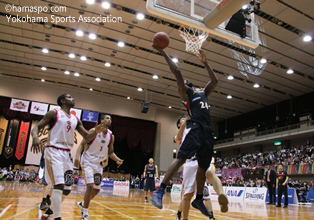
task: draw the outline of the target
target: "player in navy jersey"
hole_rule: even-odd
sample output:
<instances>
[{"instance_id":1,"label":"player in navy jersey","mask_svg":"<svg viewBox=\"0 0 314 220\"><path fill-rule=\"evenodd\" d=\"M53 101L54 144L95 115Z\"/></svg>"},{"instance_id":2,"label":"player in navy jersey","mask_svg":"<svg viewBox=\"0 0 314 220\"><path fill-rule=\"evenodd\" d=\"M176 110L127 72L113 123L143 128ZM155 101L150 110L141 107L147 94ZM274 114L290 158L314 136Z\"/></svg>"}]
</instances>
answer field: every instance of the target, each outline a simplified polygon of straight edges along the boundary
<instances>
[{"instance_id":1,"label":"player in navy jersey","mask_svg":"<svg viewBox=\"0 0 314 220\"><path fill-rule=\"evenodd\" d=\"M145 179L145 185L144 189L145 195L145 202L148 202L148 196L147 198L148 192L149 189L151 191L149 192L154 192L156 190L155 183L155 178L158 178L158 169L157 165L154 164L154 162L153 158L150 158L149 160L149 164L145 165L144 170L143 176Z\"/></svg>"},{"instance_id":2,"label":"player in navy jersey","mask_svg":"<svg viewBox=\"0 0 314 220\"><path fill-rule=\"evenodd\" d=\"M204 64L210 78L210 80L206 85L204 89L200 89L195 87L187 80L184 81L180 70L164 50L154 46L153 47L163 55L176 78L178 87L178 91L181 99L185 104L192 118L186 122L186 127L188 131L185 139L182 143L176 159L172 162L160 187L154 194L151 200L153 205L162 210L162 200L166 186L170 180L184 163L186 159L189 159L196 155L198 162L198 168L196 177L197 185L197 194L196 199L192 202L192 206L200 210L205 216L210 216L210 214L203 202L203 193L205 181L205 173L209 166L212 158L214 138L213 132L210 123L210 106L208 102L208 96L213 91L217 84L218 80L214 72L207 62L204 52L200 50L199 57L200 61ZM225 206L228 202L226 197L221 197L219 200L220 205Z\"/></svg>"}]
</instances>

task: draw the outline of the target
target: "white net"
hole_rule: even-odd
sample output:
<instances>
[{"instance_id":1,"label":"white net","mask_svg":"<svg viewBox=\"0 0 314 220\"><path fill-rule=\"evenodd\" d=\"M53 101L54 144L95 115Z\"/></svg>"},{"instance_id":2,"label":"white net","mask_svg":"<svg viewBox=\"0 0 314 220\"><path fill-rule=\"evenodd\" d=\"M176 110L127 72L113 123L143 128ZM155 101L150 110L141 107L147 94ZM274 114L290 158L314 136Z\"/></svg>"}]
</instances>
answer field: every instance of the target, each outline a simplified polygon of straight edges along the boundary
<instances>
[{"instance_id":1,"label":"white net","mask_svg":"<svg viewBox=\"0 0 314 220\"><path fill-rule=\"evenodd\" d=\"M198 56L199 55L199 51L201 48L203 43L209 35L208 32L184 25L180 27L179 31L179 35L185 40L186 44L186 51L191 52Z\"/></svg>"}]
</instances>

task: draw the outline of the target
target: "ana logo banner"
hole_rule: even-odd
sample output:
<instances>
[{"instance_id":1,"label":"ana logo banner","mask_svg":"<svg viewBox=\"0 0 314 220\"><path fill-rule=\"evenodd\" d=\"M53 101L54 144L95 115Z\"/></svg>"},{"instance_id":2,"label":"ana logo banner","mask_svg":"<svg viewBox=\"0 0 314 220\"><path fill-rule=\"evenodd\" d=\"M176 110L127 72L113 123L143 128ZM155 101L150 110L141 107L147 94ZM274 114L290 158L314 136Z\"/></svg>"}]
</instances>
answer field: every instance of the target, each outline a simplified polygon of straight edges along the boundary
<instances>
[{"instance_id":1,"label":"ana logo banner","mask_svg":"<svg viewBox=\"0 0 314 220\"><path fill-rule=\"evenodd\" d=\"M243 200L245 189L244 187L224 187L225 189L225 193L230 199L230 197L234 199L236 199Z\"/></svg>"},{"instance_id":2,"label":"ana logo banner","mask_svg":"<svg viewBox=\"0 0 314 220\"><path fill-rule=\"evenodd\" d=\"M17 99L13 99L13 97L11 100L10 109L15 111L28 112L29 105L30 101L21 100Z\"/></svg>"},{"instance_id":3,"label":"ana logo banner","mask_svg":"<svg viewBox=\"0 0 314 220\"><path fill-rule=\"evenodd\" d=\"M98 120L98 116L99 114L98 112L94 112L86 110L83 110L83 114L82 121L95 122L99 121Z\"/></svg>"},{"instance_id":4,"label":"ana logo banner","mask_svg":"<svg viewBox=\"0 0 314 220\"><path fill-rule=\"evenodd\" d=\"M48 104L36 102L32 102L31 107L30 113L38 115L45 115L47 112L48 108Z\"/></svg>"}]
</instances>

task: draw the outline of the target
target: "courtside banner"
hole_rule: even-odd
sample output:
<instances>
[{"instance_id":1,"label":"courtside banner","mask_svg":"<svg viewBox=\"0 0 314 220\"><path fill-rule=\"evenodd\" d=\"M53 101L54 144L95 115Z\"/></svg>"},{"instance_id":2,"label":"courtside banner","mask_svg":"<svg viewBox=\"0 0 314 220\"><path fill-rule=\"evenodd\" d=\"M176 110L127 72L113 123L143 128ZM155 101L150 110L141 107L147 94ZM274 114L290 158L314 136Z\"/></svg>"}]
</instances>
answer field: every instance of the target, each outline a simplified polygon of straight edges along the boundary
<instances>
[{"instance_id":1,"label":"courtside banner","mask_svg":"<svg viewBox=\"0 0 314 220\"><path fill-rule=\"evenodd\" d=\"M265 202L266 200L267 188L251 187L246 187L245 189L244 200L247 201L261 202Z\"/></svg>"},{"instance_id":2,"label":"courtside banner","mask_svg":"<svg viewBox=\"0 0 314 220\"><path fill-rule=\"evenodd\" d=\"M171 191L171 193L181 193L182 189L182 184L173 184Z\"/></svg>"},{"instance_id":3,"label":"courtside banner","mask_svg":"<svg viewBox=\"0 0 314 220\"><path fill-rule=\"evenodd\" d=\"M27 101L18 99L14 99L12 98L11 100L10 109L15 111L28 112L28 108L29 108L30 101Z\"/></svg>"},{"instance_id":4,"label":"courtside banner","mask_svg":"<svg viewBox=\"0 0 314 220\"><path fill-rule=\"evenodd\" d=\"M245 187L223 187L226 195L227 195L228 198L235 200L243 200L245 192Z\"/></svg>"},{"instance_id":5,"label":"courtside banner","mask_svg":"<svg viewBox=\"0 0 314 220\"><path fill-rule=\"evenodd\" d=\"M41 115L45 115L47 113L48 109L48 104L36 102L32 102L31 105L30 113L32 114Z\"/></svg>"},{"instance_id":6,"label":"courtside banner","mask_svg":"<svg viewBox=\"0 0 314 220\"><path fill-rule=\"evenodd\" d=\"M79 120L81 118L82 110L74 108L71 108L70 112L73 116L74 114Z\"/></svg>"},{"instance_id":7,"label":"courtside banner","mask_svg":"<svg viewBox=\"0 0 314 220\"><path fill-rule=\"evenodd\" d=\"M114 181L114 190L119 190L117 189L124 190L129 190L129 181L124 181L126 182L120 181Z\"/></svg>"},{"instance_id":8,"label":"courtside banner","mask_svg":"<svg viewBox=\"0 0 314 220\"><path fill-rule=\"evenodd\" d=\"M62 109L61 108L60 106L56 105L49 105L49 111L57 109L58 110Z\"/></svg>"},{"instance_id":9,"label":"courtside banner","mask_svg":"<svg viewBox=\"0 0 314 220\"><path fill-rule=\"evenodd\" d=\"M15 157L19 160L24 157L24 155L26 144L27 139L29 131L30 123L28 122L23 122L22 120L20 128L19 133L17 144L16 146Z\"/></svg>"},{"instance_id":10,"label":"courtside banner","mask_svg":"<svg viewBox=\"0 0 314 220\"><path fill-rule=\"evenodd\" d=\"M292 188L288 188L288 204L298 204L298 199L296 193L296 189ZM284 194L282 194L282 198L281 203L284 204L285 202L285 198ZM278 201L278 189L276 189L276 201ZM269 202L269 196L267 192L266 201L267 202Z\"/></svg>"},{"instance_id":11,"label":"courtside banner","mask_svg":"<svg viewBox=\"0 0 314 220\"><path fill-rule=\"evenodd\" d=\"M101 187L102 188L114 188L114 181L106 180L102 180Z\"/></svg>"},{"instance_id":12,"label":"courtside banner","mask_svg":"<svg viewBox=\"0 0 314 220\"><path fill-rule=\"evenodd\" d=\"M8 120L7 120L2 116L0 116L0 156L2 153L3 147L4 145L5 137L7 130L8 124Z\"/></svg>"},{"instance_id":13,"label":"courtside banner","mask_svg":"<svg viewBox=\"0 0 314 220\"><path fill-rule=\"evenodd\" d=\"M218 199L218 196L213 187L214 186L208 186L209 191L211 199L216 200Z\"/></svg>"},{"instance_id":14,"label":"courtside banner","mask_svg":"<svg viewBox=\"0 0 314 220\"><path fill-rule=\"evenodd\" d=\"M14 149L16 146L17 138L18 138L19 120L15 119L14 119L10 121L10 123L7 135L6 144L4 151L4 156L8 159L12 156L13 156Z\"/></svg>"},{"instance_id":15,"label":"courtside banner","mask_svg":"<svg viewBox=\"0 0 314 220\"><path fill-rule=\"evenodd\" d=\"M98 121L98 117L99 113L98 112L94 112L86 110L83 110L83 114L82 121L92 122L96 122Z\"/></svg>"}]
</instances>

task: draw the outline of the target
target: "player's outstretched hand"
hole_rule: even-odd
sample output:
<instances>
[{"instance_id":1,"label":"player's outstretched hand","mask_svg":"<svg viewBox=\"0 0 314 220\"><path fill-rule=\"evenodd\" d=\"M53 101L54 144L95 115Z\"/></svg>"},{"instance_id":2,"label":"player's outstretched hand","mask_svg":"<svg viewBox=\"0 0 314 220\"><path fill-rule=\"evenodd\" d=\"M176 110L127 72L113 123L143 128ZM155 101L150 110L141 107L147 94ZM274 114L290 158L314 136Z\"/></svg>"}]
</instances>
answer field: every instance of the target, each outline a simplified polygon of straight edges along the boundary
<instances>
[{"instance_id":1,"label":"player's outstretched hand","mask_svg":"<svg viewBox=\"0 0 314 220\"><path fill-rule=\"evenodd\" d=\"M203 50L199 50L199 53L198 57L202 63L206 63L207 61L206 62L206 57Z\"/></svg>"},{"instance_id":2,"label":"player's outstretched hand","mask_svg":"<svg viewBox=\"0 0 314 220\"><path fill-rule=\"evenodd\" d=\"M122 165L124 160L120 160L122 159L116 161L116 162L119 168L121 165Z\"/></svg>"},{"instance_id":3,"label":"player's outstretched hand","mask_svg":"<svg viewBox=\"0 0 314 220\"><path fill-rule=\"evenodd\" d=\"M33 141L31 148L31 151L36 154L40 153L41 149L41 144L39 138L37 137L38 138L34 138Z\"/></svg>"},{"instance_id":4,"label":"player's outstretched hand","mask_svg":"<svg viewBox=\"0 0 314 220\"><path fill-rule=\"evenodd\" d=\"M74 167L79 168L79 160L77 159L75 159L74 163Z\"/></svg>"},{"instance_id":5,"label":"player's outstretched hand","mask_svg":"<svg viewBox=\"0 0 314 220\"><path fill-rule=\"evenodd\" d=\"M95 130L97 134L104 131L106 129L104 123L97 124L99 123L97 122L96 121Z\"/></svg>"},{"instance_id":6,"label":"player's outstretched hand","mask_svg":"<svg viewBox=\"0 0 314 220\"><path fill-rule=\"evenodd\" d=\"M151 46L156 50L161 53L164 52L163 49L160 48L154 45Z\"/></svg>"}]
</instances>

